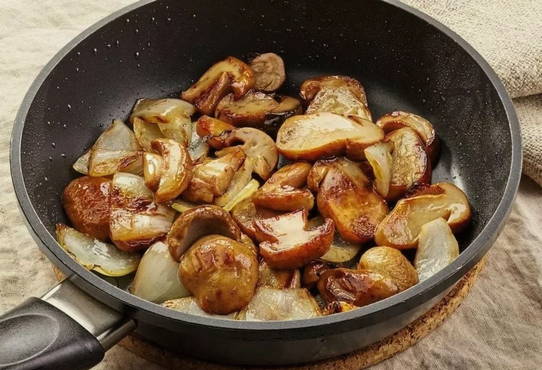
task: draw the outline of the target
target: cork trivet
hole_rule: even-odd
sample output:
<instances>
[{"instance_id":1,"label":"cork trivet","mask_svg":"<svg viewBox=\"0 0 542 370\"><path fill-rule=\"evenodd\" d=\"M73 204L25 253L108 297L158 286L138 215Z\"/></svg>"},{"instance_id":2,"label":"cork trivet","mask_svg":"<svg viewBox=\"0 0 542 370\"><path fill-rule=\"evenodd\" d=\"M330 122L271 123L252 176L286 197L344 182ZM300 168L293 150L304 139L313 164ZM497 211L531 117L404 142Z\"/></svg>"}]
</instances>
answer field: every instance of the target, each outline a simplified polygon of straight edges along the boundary
<instances>
[{"instance_id":1,"label":"cork trivet","mask_svg":"<svg viewBox=\"0 0 542 370\"><path fill-rule=\"evenodd\" d=\"M485 262L485 257L467 273L446 296L429 311L406 327L392 335L367 347L352 353L334 358L304 365L281 367L276 369L301 370L318 370L331 369L335 370L362 369L376 364L391 357L415 344L435 329L450 315L458 308L471 289ZM232 369L233 367L203 361L167 351L156 346L134 335L130 335L122 340L119 344L140 357L170 369L196 369L215 370ZM54 267L55 274L60 281L64 278L62 273Z\"/></svg>"}]
</instances>

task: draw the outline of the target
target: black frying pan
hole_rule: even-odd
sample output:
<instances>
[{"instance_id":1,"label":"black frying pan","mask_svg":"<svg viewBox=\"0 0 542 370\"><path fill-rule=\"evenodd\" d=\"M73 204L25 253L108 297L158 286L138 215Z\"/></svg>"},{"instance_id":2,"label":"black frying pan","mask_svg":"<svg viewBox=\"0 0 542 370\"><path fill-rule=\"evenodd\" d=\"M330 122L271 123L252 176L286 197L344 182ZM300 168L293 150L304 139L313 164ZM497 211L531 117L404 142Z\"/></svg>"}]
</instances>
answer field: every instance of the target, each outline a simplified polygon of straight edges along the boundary
<instances>
[{"instance_id":1,"label":"black frying pan","mask_svg":"<svg viewBox=\"0 0 542 370\"><path fill-rule=\"evenodd\" d=\"M47 367L64 368L86 367L98 362L106 349L130 331L171 350L214 361L241 364L275 365L307 362L335 356L363 347L395 332L427 311L486 253L497 236L510 209L520 179L521 157L519 128L512 104L498 78L479 54L455 34L428 17L395 1L265 1L241 0L217 2L211 0L150 2L146 0L124 9L99 22L63 48L43 70L27 94L15 122L11 151L11 168L16 194L30 229L43 252L70 278L40 299L31 299L0 319L0 364L23 368ZM395 296L353 311L314 319L283 322L243 322L200 317L169 310L128 294L77 264L63 252L53 237L54 223L67 222L60 203L61 190L75 175L69 166L90 145L113 117L126 118L136 98L175 96L216 61L230 55L245 57L253 52L277 51L286 60L288 77L287 88L292 94L305 78L326 74L348 74L360 80L365 86L374 117L396 109L415 112L431 120L442 140L441 158L433 173L433 181L452 181L466 191L474 210L474 220L460 240L462 254L450 265L427 280Z\"/></svg>"}]
</instances>

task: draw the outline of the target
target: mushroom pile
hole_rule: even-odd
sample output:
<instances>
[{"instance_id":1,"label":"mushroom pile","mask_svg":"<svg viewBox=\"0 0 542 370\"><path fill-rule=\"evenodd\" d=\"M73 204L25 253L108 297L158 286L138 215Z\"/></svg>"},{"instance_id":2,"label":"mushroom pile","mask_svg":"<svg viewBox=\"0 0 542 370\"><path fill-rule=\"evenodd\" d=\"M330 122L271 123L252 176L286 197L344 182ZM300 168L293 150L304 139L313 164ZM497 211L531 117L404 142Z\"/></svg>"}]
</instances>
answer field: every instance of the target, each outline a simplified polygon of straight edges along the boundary
<instances>
[{"instance_id":1,"label":"mushroom pile","mask_svg":"<svg viewBox=\"0 0 542 370\"><path fill-rule=\"evenodd\" d=\"M181 93L181 98L141 99L135 103L127 124L116 119L72 166L81 176L67 184L61 201L72 226L57 224L58 243L83 266L110 279L126 276L130 284L123 286L134 295L177 311L240 320L281 320L302 319L347 311L390 297L432 276L458 257L459 245L454 235L466 228L471 218L471 208L463 191L449 182L431 184L431 169L438 159L439 141L431 123L417 114L395 111L373 121L363 86L354 78L336 75L311 78L300 86L300 99L278 93L286 78L284 61L275 53L264 53L247 63L231 56L211 66L198 81Z\"/></svg>"}]
</instances>

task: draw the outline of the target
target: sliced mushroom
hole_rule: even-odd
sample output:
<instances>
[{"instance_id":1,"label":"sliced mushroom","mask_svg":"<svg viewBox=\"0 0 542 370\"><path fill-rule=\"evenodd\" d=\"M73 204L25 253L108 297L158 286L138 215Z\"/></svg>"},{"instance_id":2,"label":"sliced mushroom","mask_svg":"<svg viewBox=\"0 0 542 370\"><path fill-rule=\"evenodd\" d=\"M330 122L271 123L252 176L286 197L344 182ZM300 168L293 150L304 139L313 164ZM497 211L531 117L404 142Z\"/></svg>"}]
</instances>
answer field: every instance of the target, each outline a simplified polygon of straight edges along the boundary
<instances>
[{"instance_id":1,"label":"sliced mushroom","mask_svg":"<svg viewBox=\"0 0 542 370\"><path fill-rule=\"evenodd\" d=\"M265 53L259 55L251 61L250 66L254 72L255 76L255 83L254 88L261 91L272 92L278 90L285 80L286 75L284 63L281 57L274 53Z\"/></svg>"},{"instance_id":2,"label":"sliced mushroom","mask_svg":"<svg viewBox=\"0 0 542 370\"><path fill-rule=\"evenodd\" d=\"M376 272L388 277L392 280L401 292L418 283L418 273L407 258L397 249L385 246L378 246L369 249L363 253L358 264L358 269L363 270L368 270Z\"/></svg>"},{"instance_id":3,"label":"sliced mushroom","mask_svg":"<svg viewBox=\"0 0 542 370\"><path fill-rule=\"evenodd\" d=\"M175 212L168 207L153 203L153 193L146 186L142 177L126 173L119 172L114 175L112 182L111 203L111 215L109 223L111 240L120 250L133 251L144 249L165 236L171 227Z\"/></svg>"},{"instance_id":4,"label":"sliced mushroom","mask_svg":"<svg viewBox=\"0 0 542 370\"><path fill-rule=\"evenodd\" d=\"M130 292L139 297L150 301L159 303L167 300L189 296L190 294L187 289L183 286L178 277L179 263L172 259L167 245L160 241L155 243L146 250L140 262L131 287Z\"/></svg>"},{"instance_id":5,"label":"sliced mushroom","mask_svg":"<svg viewBox=\"0 0 542 370\"><path fill-rule=\"evenodd\" d=\"M63 224L56 224L56 231L57 239L62 248L68 252L75 260L88 270L93 270L105 276L117 277L126 275L136 270L140 260L139 254L125 252L118 249L112 244L102 242Z\"/></svg>"},{"instance_id":6,"label":"sliced mushroom","mask_svg":"<svg viewBox=\"0 0 542 370\"><path fill-rule=\"evenodd\" d=\"M415 131L423 141L425 145L425 149L430 159L432 164L436 163L438 157L439 147L439 141L435 131L431 123L423 117L411 113L399 111L395 111L379 118L376 124L383 129L385 133L387 133L405 127L409 127Z\"/></svg>"},{"instance_id":7,"label":"sliced mushroom","mask_svg":"<svg viewBox=\"0 0 542 370\"><path fill-rule=\"evenodd\" d=\"M252 299L246 308L239 312L238 320L257 321L288 320L306 319L321 316L321 311L314 297L305 289L277 289L266 287L259 287L256 291Z\"/></svg>"},{"instance_id":8,"label":"sliced mushroom","mask_svg":"<svg viewBox=\"0 0 542 370\"><path fill-rule=\"evenodd\" d=\"M154 153L145 152L143 156L143 176L145 181L145 185L151 190L155 192L158 188L162 174L163 168L163 160L162 156Z\"/></svg>"},{"instance_id":9,"label":"sliced mushroom","mask_svg":"<svg viewBox=\"0 0 542 370\"><path fill-rule=\"evenodd\" d=\"M371 121L371 114L368 108L367 101L364 89L360 82L348 76L326 76L307 80L301 85L300 94L303 99L309 104L306 113L309 114L321 112L328 112L346 116L356 116Z\"/></svg>"},{"instance_id":10,"label":"sliced mushroom","mask_svg":"<svg viewBox=\"0 0 542 370\"><path fill-rule=\"evenodd\" d=\"M259 274L257 286L260 287L268 287L278 289L297 288L301 288L301 275L298 269L291 270L287 270L273 269L266 263L263 258L259 263Z\"/></svg>"},{"instance_id":11,"label":"sliced mushroom","mask_svg":"<svg viewBox=\"0 0 542 370\"><path fill-rule=\"evenodd\" d=\"M235 129L235 126L215 118L206 115L202 115L196 123L196 131L199 136L206 139L207 143L214 148L222 148L227 145L224 142L229 132Z\"/></svg>"},{"instance_id":12,"label":"sliced mushroom","mask_svg":"<svg viewBox=\"0 0 542 370\"><path fill-rule=\"evenodd\" d=\"M217 106L215 116L219 119L239 127L248 126L271 130L278 125L285 119L296 114L300 114L302 110L300 101L294 98L286 96L279 96L275 97L256 91L250 91L241 98L237 100L233 94L229 94L224 97Z\"/></svg>"},{"instance_id":13,"label":"sliced mushroom","mask_svg":"<svg viewBox=\"0 0 542 370\"><path fill-rule=\"evenodd\" d=\"M250 67L239 59L232 57L227 57L226 59L215 64L209 68L197 82L188 89L182 92L182 98L194 104L200 112L207 115L212 114L221 98L231 91L233 91L235 98L239 99L254 86L254 73Z\"/></svg>"},{"instance_id":14,"label":"sliced mushroom","mask_svg":"<svg viewBox=\"0 0 542 370\"><path fill-rule=\"evenodd\" d=\"M310 229L307 228L307 211L303 209L297 211L265 219L255 220L256 232L256 237L260 242L260 253L270 267L282 269L291 269L300 267L312 260L320 257L328 251L333 239L334 227L334 222L330 219L326 219L323 225Z\"/></svg>"},{"instance_id":15,"label":"sliced mushroom","mask_svg":"<svg viewBox=\"0 0 542 370\"><path fill-rule=\"evenodd\" d=\"M247 157L252 159L254 166L254 172L264 180L267 180L278 162L278 151L272 138L264 132L254 128L246 127L233 130L227 137L223 143L228 146L241 143L240 147L247 156ZM229 147L222 150L229 150Z\"/></svg>"},{"instance_id":16,"label":"sliced mushroom","mask_svg":"<svg viewBox=\"0 0 542 370\"><path fill-rule=\"evenodd\" d=\"M118 168L126 167L135 161L142 160L141 149L133 132L120 120L114 120L111 126L102 133L96 141L91 149L88 165L88 174L95 177L111 175L120 170Z\"/></svg>"},{"instance_id":17,"label":"sliced mushroom","mask_svg":"<svg viewBox=\"0 0 542 370\"><path fill-rule=\"evenodd\" d=\"M323 112L319 113L294 116L286 120L279 129L276 142L279 152L289 159L296 160L302 159L307 160L317 160L321 158L339 155L346 153L350 157L358 159L363 155L363 149L382 140L384 136L382 129L369 121L354 117L348 118L333 113Z\"/></svg>"},{"instance_id":18,"label":"sliced mushroom","mask_svg":"<svg viewBox=\"0 0 542 370\"><path fill-rule=\"evenodd\" d=\"M279 212L259 207L256 207L251 198L240 201L232 210L231 213L233 218L243 232L253 239L256 239L256 230L255 221L276 216L280 213Z\"/></svg>"},{"instance_id":19,"label":"sliced mushroom","mask_svg":"<svg viewBox=\"0 0 542 370\"><path fill-rule=\"evenodd\" d=\"M253 202L258 206L279 211L292 211L300 209L311 210L314 205L314 198L311 192L305 188L307 177L313 165L306 162L297 162L283 167L274 173L253 197Z\"/></svg>"},{"instance_id":20,"label":"sliced mushroom","mask_svg":"<svg viewBox=\"0 0 542 370\"><path fill-rule=\"evenodd\" d=\"M192 163L186 148L176 141L169 139L156 139L151 144L152 148L161 155L162 163L161 174L157 190L156 189L155 198L157 202L163 202L171 200L180 195L190 185L192 174Z\"/></svg>"},{"instance_id":21,"label":"sliced mushroom","mask_svg":"<svg viewBox=\"0 0 542 370\"><path fill-rule=\"evenodd\" d=\"M186 200L193 202L212 203L216 197L223 195L226 191L237 171L241 166L246 157L244 151L237 147L236 150L216 159L208 160L193 167L192 176L187 189L183 192L182 197Z\"/></svg>"},{"instance_id":22,"label":"sliced mushroom","mask_svg":"<svg viewBox=\"0 0 542 370\"><path fill-rule=\"evenodd\" d=\"M341 301L332 301L325 306L324 311L324 315L328 315L338 313L347 312L358 308L358 307L350 303L345 302Z\"/></svg>"},{"instance_id":23,"label":"sliced mushroom","mask_svg":"<svg viewBox=\"0 0 542 370\"><path fill-rule=\"evenodd\" d=\"M376 244L390 246L399 249L415 248L418 243L418 236L423 225L438 218L444 218L453 232L458 232L468 224L471 218L471 210L467 198L461 189L450 183L437 183L428 188L426 192L412 197L399 200L394 208L382 221L378 226L375 235Z\"/></svg>"},{"instance_id":24,"label":"sliced mushroom","mask_svg":"<svg viewBox=\"0 0 542 370\"><path fill-rule=\"evenodd\" d=\"M365 156L371 166L374 177L374 186L376 191L385 198L388 196L392 176L393 158L391 154L393 146L389 143L381 142L367 147L364 151Z\"/></svg>"},{"instance_id":25,"label":"sliced mushroom","mask_svg":"<svg viewBox=\"0 0 542 370\"><path fill-rule=\"evenodd\" d=\"M393 281L388 277L376 272L365 270L355 270L343 268L338 268L324 272L317 284L318 290L326 302L340 301L352 304L356 306L363 306L391 296L399 292L399 289Z\"/></svg>"},{"instance_id":26,"label":"sliced mushroom","mask_svg":"<svg viewBox=\"0 0 542 370\"><path fill-rule=\"evenodd\" d=\"M172 257L177 261L179 261L183 253L197 240L204 236L211 234L218 234L223 235L241 242L241 232L239 228L228 212L220 207L212 205L202 205L188 210L184 212L175 220L167 237L167 242L169 246Z\"/></svg>"},{"instance_id":27,"label":"sliced mushroom","mask_svg":"<svg viewBox=\"0 0 542 370\"><path fill-rule=\"evenodd\" d=\"M256 255L250 247L236 240L220 235L208 235L196 241L186 253L180 257L179 276L183 284L195 297L200 308L209 314L230 314L246 306L251 300L255 290L258 278L258 264Z\"/></svg>"},{"instance_id":28,"label":"sliced mushroom","mask_svg":"<svg viewBox=\"0 0 542 370\"><path fill-rule=\"evenodd\" d=\"M107 178L83 176L72 180L66 187L63 192L62 202L66 214L74 227L81 232L103 241L107 240L109 236L109 221L111 213L111 180Z\"/></svg>"},{"instance_id":29,"label":"sliced mushroom","mask_svg":"<svg viewBox=\"0 0 542 370\"><path fill-rule=\"evenodd\" d=\"M313 260L304 266L302 279L303 287L310 288L314 287L319 280L321 275L325 272L336 267L332 264L321 260Z\"/></svg>"},{"instance_id":30,"label":"sliced mushroom","mask_svg":"<svg viewBox=\"0 0 542 370\"><path fill-rule=\"evenodd\" d=\"M431 166L424 148L424 144L413 129L406 127L391 132L386 136L385 141L392 144L392 163L390 187L386 199L391 200L395 200L404 195L407 190L416 185L430 182L431 176Z\"/></svg>"},{"instance_id":31,"label":"sliced mushroom","mask_svg":"<svg viewBox=\"0 0 542 370\"><path fill-rule=\"evenodd\" d=\"M420 230L418 245L414 262L417 271L419 275L419 280L422 281L430 277L454 261L459 255L459 248L458 243L447 222L442 218L438 218L423 225Z\"/></svg>"},{"instance_id":32,"label":"sliced mushroom","mask_svg":"<svg viewBox=\"0 0 542 370\"><path fill-rule=\"evenodd\" d=\"M369 181L357 164L344 158L340 158L332 160L324 160L316 162L308 178L308 184L313 191L317 191L317 206L322 216L333 219L336 229L344 240L351 243L364 243L372 240L376 227L384 218L388 211L387 205L383 199L369 188Z\"/></svg>"}]
</instances>

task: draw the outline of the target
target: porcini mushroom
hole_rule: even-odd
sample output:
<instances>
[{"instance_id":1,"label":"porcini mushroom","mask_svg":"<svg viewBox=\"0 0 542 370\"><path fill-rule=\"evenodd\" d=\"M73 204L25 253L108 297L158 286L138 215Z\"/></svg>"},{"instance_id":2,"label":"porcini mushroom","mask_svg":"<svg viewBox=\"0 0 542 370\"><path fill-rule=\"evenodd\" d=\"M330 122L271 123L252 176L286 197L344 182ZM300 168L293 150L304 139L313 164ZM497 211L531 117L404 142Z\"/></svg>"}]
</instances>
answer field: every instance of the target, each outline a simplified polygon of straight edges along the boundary
<instances>
[{"instance_id":1,"label":"porcini mushroom","mask_svg":"<svg viewBox=\"0 0 542 370\"><path fill-rule=\"evenodd\" d=\"M239 310L249 303L254 293L258 277L258 264L255 253L250 247L236 240L220 235L208 235L196 241L186 253L180 257L179 276L183 284L195 297L199 307L207 313L216 314L228 314Z\"/></svg>"},{"instance_id":2,"label":"porcini mushroom","mask_svg":"<svg viewBox=\"0 0 542 370\"><path fill-rule=\"evenodd\" d=\"M267 181L254 195L253 202L258 206L279 211L293 211L299 209L312 209L314 205L314 198L311 192L307 188L303 188L306 184L306 180L312 165L306 162L298 162L284 166L274 173Z\"/></svg>"},{"instance_id":3,"label":"porcini mushroom","mask_svg":"<svg viewBox=\"0 0 542 370\"><path fill-rule=\"evenodd\" d=\"M167 236L167 242L169 246L172 257L178 262L182 255L195 241L204 236L211 234L218 234L226 236L237 241L241 241L241 232L239 228L228 212L220 207L212 205L203 205L188 210L182 213L174 222Z\"/></svg>"},{"instance_id":4,"label":"porcini mushroom","mask_svg":"<svg viewBox=\"0 0 542 370\"><path fill-rule=\"evenodd\" d=\"M385 138L385 142L392 144L392 160L391 177L389 189L386 199L391 200L396 200L405 194L406 191L416 184L421 184L429 182L431 178L431 164L425 151L423 142L412 128L406 127L390 132Z\"/></svg>"},{"instance_id":5,"label":"porcini mushroom","mask_svg":"<svg viewBox=\"0 0 542 370\"><path fill-rule=\"evenodd\" d=\"M388 210L385 201L369 187L369 181L357 163L342 158L330 160L323 160L315 163L308 178L309 187L317 193L317 206L322 216L333 219L336 229L344 240L353 243L364 243L373 239L376 227L384 218Z\"/></svg>"},{"instance_id":6,"label":"porcini mushroom","mask_svg":"<svg viewBox=\"0 0 542 370\"><path fill-rule=\"evenodd\" d=\"M452 231L457 232L467 225L471 218L471 210L467 198L461 189L450 183L438 183L418 192L415 196L399 200L392 211L379 224L375 233L376 244L389 246L400 249L416 248L422 225L441 217L446 220Z\"/></svg>"},{"instance_id":7,"label":"porcini mushroom","mask_svg":"<svg viewBox=\"0 0 542 370\"><path fill-rule=\"evenodd\" d=\"M210 159L193 167L192 176L187 189L183 192L182 196L186 201L197 202L212 203L216 197L223 195L226 191L237 171L243 163L246 157L244 151L239 148L236 148L227 154L216 159Z\"/></svg>"},{"instance_id":8,"label":"porcini mushroom","mask_svg":"<svg viewBox=\"0 0 542 370\"><path fill-rule=\"evenodd\" d=\"M254 72L255 76L255 83L254 88L261 91L272 92L279 89L284 82L286 77L286 75L284 63L281 57L274 53L263 53L254 58L250 63L250 66Z\"/></svg>"},{"instance_id":9,"label":"porcini mushroom","mask_svg":"<svg viewBox=\"0 0 542 370\"><path fill-rule=\"evenodd\" d=\"M300 95L308 104L306 114L322 112L328 112L346 116L356 116L371 121L371 114L367 105L367 101L364 89L360 82L350 77L334 75L314 78L305 81L301 86Z\"/></svg>"},{"instance_id":10,"label":"porcini mushroom","mask_svg":"<svg viewBox=\"0 0 542 370\"><path fill-rule=\"evenodd\" d=\"M226 59L215 64L208 69L197 82L188 89L182 92L181 96L185 100L194 104L201 113L209 115L213 113L219 101L232 90L235 98L239 99L254 86L254 73L250 67L240 60L234 57L227 57Z\"/></svg>"},{"instance_id":11,"label":"porcini mushroom","mask_svg":"<svg viewBox=\"0 0 542 370\"><path fill-rule=\"evenodd\" d=\"M228 135L223 144L230 146L236 144L240 144L239 146L247 156L252 159L254 167L254 172L260 176L263 180L267 180L278 162L278 152L275 143L271 137L262 131L254 128L247 127L239 128L232 131Z\"/></svg>"},{"instance_id":12,"label":"porcini mushroom","mask_svg":"<svg viewBox=\"0 0 542 370\"><path fill-rule=\"evenodd\" d=\"M261 255L271 267L276 268L290 269L300 267L312 260L320 257L327 252L333 239L334 227L334 222L330 219L325 219L324 224L320 226L310 229L307 228L307 211L303 209L297 211L265 219L255 220L256 232L256 237L260 242L259 246Z\"/></svg>"},{"instance_id":13,"label":"porcini mushroom","mask_svg":"<svg viewBox=\"0 0 542 370\"><path fill-rule=\"evenodd\" d=\"M233 94L226 95L218 104L214 115L219 119L238 127L249 126L267 130L268 131L274 128L287 118L294 115L302 112L301 102L293 97L285 96L271 96L261 92L255 91L250 91L239 99L235 99Z\"/></svg>"},{"instance_id":14,"label":"porcini mushroom","mask_svg":"<svg viewBox=\"0 0 542 370\"><path fill-rule=\"evenodd\" d=\"M329 112L311 114L294 116L287 119L278 130L276 142L279 152L289 159L294 160L315 160L331 156L346 154L355 159L362 157L363 149L382 140L384 136L382 129L371 122L360 118L354 117L349 118Z\"/></svg>"},{"instance_id":15,"label":"porcini mushroom","mask_svg":"<svg viewBox=\"0 0 542 370\"><path fill-rule=\"evenodd\" d=\"M432 124L426 119L418 115L411 113L399 111L394 111L383 116L378 119L376 124L383 129L386 134L390 132L404 127L408 127L414 130L424 142L426 151L433 165L438 157L439 147L438 138Z\"/></svg>"}]
</instances>

